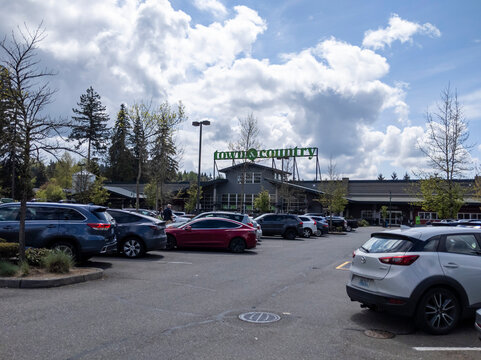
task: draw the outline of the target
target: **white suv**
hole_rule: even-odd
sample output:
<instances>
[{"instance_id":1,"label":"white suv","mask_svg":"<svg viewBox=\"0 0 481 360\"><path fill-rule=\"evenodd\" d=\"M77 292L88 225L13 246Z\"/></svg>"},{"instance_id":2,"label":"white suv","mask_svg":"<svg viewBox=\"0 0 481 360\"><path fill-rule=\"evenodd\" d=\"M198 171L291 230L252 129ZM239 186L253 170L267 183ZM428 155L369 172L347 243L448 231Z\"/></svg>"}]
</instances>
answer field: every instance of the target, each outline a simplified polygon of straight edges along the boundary
<instances>
[{"instance_id":1,"label":"white suv","mask_svg":"<svg viewBox=\"0 0 481 360\"><path fill-rule=\"evenodd\" d=\"M352 301L360 302L362 307L384 310L402 315L415 317L417 325L427 332L434 334L446 334L454 328L462 317L481 307L481 230L470 228L426 227L424 228L412 228L373 233L371 238L360 248L354 251L350 274L350 280L347 285L347 292Z\"/></svg>"},{"instance_id":2,"label":"white suv","mask_svg":"<svg viewBox=\"0 0 481 360\"><path fill-rule=\"evenodd\" d=\"M303 225L303 237L308 238L312 235L319 236L321 235L319 233L318 235L317 223L315 220L310 217L306 216L298 216L301 221L302 221Z\"/></svg>"}]
</instances>

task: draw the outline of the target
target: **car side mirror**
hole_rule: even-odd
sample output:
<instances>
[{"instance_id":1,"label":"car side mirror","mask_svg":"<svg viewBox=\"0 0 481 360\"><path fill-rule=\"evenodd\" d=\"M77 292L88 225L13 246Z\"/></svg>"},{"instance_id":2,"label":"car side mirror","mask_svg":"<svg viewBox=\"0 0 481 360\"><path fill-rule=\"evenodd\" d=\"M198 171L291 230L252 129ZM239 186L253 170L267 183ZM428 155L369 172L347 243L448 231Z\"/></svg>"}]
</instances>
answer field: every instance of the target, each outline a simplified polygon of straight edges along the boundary
<instances>
[{"instance_id":1,"label":"car side mirror","mask_svg":"<svg viewBox=\"0 0 481 360\"><path fill-rule=\"evenodd\" d=\"M191 231L192 230L191 226L186 226L184 229L187 231Z\"/></svg>"}]
</instances>

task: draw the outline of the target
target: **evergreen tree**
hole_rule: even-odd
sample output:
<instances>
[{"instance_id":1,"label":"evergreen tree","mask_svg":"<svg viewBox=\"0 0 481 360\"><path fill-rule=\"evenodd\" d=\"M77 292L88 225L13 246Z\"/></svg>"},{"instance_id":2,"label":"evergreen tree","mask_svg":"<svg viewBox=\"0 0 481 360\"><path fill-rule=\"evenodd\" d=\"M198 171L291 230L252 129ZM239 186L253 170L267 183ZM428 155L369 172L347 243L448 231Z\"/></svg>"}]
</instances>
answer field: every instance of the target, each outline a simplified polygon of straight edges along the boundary
<instances>
[{"instance_id":1,"label":"evergreen tree","mask_svg":"<svg viewBox=\"0 0 481 360\"><path fill-rule=\"evenodd\" d=\"M118 113L116 122L113 131L112 143L108 151L108 159L109 167L107 173L111 181L116 182L132 182L135 178L135 161L133 156L127 145L128 143L129 132L132 128L129 122L127 111L124 104L121 104L120 110Z\"/></svg>"},{"instance_id":2,"label":"evergreen tree","mask_svg":"<svg viewBox=\"0 0 481 360\"><path fill-rule=\"evenodd\" d=\"M398 180L397 173L394 171L391 175L392 180Z\"/></svg>"},{"instance_id":3,"label":"evergreen tree","mask_svg":"<svg viewBox=\"0 0 481 360\"><path fill-rule=\"evenodd\" d=\"M85 93L81 95L78 105L79 109L72 109L75 115L71 118L78 124L73 125L73 130L68 139L77 141L76 149L79 149L83 144L87 142L87 169L90 169L90 162L92 154L101 154L105 151L110 131L107 125L109 118L106 112L106 107L102 105L99 94L90 86Z\"/></svg>"},{"instance_id":4,"label":"evergreen tree","mask_svg":"<svg viewBox=\"0 0 481 360\"><path fill-rule=\"evenodd\" d=\"M404 181L409 181L410 179L410 177L408 173L406 172L403 178Z\"/></svg>"},{"instance_id":5,"label":"evergreen tree","mask_svg":"<svg viewBox=\"0 0 481 360\"><path fill-rule=\"evenodd\" d=\"M184 106L180 103L176 111L173 111L169 104L165 101L155 113L156 117L156 125L157 129L151 153L150 170L152 181L155 187L155 209L158 210L159 206L158 200L164 201L163 183L175 179L176 174L179 166L178 161L178 156L179 152L175 143L174 137L174 133L178 126L185 118Z\"/></svg>"},{"instance_id":6,"label":"evergreen tree","mask_svg":"<svg viewBox=\"0 0 481 360\"><path fill-rule=\"evenodd\" d=\"M386 180L385 179L383 175L382 174L381 172L380 174L378 174L377 180L382 181Z\"/></svg>"}]
</instances>

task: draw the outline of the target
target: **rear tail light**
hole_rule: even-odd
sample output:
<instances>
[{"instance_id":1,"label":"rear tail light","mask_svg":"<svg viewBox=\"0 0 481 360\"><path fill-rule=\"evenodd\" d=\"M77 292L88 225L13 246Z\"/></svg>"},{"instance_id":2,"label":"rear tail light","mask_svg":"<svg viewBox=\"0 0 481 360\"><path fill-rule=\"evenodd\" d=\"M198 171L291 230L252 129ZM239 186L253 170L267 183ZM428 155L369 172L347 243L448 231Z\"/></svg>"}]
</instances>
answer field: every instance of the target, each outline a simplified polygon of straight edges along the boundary
<instances>
[{"instance_id":1,"label":"rear tail light","mask_svg":"<svg viewBox=\"0 0 481 360\"><path fill-rule=\"evenodd\" d=\"M254 227L253 224L254 223L249 223L251 222L247 223L248 226L253 227Z\"/></svg>"},{"instance_id":2,"label":"rear tail light","mask_svg":"<svg viewBox=\"0 0 481 360\"><path fill-rule=\"evenodd\" d=\"M150 228L155 231L159 229L160 228L156 225L149 225Z\"/></svg>"},{"instance_id":3,"label":"rear tail light","mask_svg":"<svg viewBox=\"0 0 481 360\"><path fill-rule=\"evenodd\" d=\"M356 254L356 251L353 251L352 258L355 258Z\"/></svg>"},{"instance_id":4,"label":"rear tail light","mask_svg":"<svg viewBox=\"0 0 481 360\"><path fill-rule=\"evenodd\" d=\"M259 229L261 229L260 225L257 225L257 229L261 230Z\"/></svg>"},{"instance_id":5,"label":"rear tail light","mask_svg":"<svg viewBox=\"0 0 481 360\"><path fill-rule=\"evenodd\" d=\"M416 261L419 257L419 255L405 255L403 256L399 256L385 257L379 258L379 261L385 264L394 265L399 265L406 266L410 265Z\"/></svg>"},{"instance_id":6,"label":"rear tail light","mask_svg":"<svg viewBox=\"0 0 481 360\"><path fill-rule=\"evenodd\" d=\"M407 303L403 300L395 299L394 298L390 298L388 301L389 304L401 305Z\"/></svg>"},{"instance_id":7,"label":"rear tail light","mask_svg":"<svg viewBox=\"0 0 481 360\"><path fill-rule=\"evenodd\" d=\"M97 230L106 230L110 229L111 225L110 223L88 223L87 225L91 228Z\"/></svg>"},{"instance_id":8,"label":"rear tail light","mask_svg":"<svg viewBox=\"0 0 481 360\"><path fill-rule=\"evenodd\" d=\"M300 225L303 225L303 222L301 220Z\"/></svg>"},{"instance_id":9,"label":"rear tail light","mask_svg":"<svg viewBox=\"0 0 481 360\"><path fill-rule=\"evenodd\" d=\"M318 226L317 225L317 222L315 221L314 220L314 225Z\"/></svg>"}]
</instances>

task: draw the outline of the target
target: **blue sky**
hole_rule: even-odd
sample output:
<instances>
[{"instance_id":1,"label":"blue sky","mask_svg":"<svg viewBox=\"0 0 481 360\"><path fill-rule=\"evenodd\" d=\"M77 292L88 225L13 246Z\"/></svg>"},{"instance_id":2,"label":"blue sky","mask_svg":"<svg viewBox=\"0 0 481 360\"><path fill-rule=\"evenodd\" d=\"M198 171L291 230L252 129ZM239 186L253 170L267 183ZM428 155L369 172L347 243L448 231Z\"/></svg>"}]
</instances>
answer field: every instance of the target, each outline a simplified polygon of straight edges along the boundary
<instances>
[{"instance_id":1,"label":"blue sky","mask_svg":"<svg viewBox=\"0 0 481 360\"><path fill-rule=\"evenodd\" d=\"M226 150L230 141L235 141L238 130L238 120L252 113L259 121L262 145L266 148L317 146L320 150L321 171L325 174L330 157L336 162L339 175L360 179L374 178L381 172L388 178L394 170L400 176L426 167L425 159L417 148L425 135L425 111L434 109L441 91L449 84L456 89L470 127L473 163L477 163L481 156L479 137L481 133L481 28L479 20L481 1L307 1L148 0L140 2L133 0L38 1L28 0L15 1L1 0L0 33L7 34L18 25L37 26L42 20L48 37L41 45L39 54L43 63L59 72L52 83L60 92L48 111L61 116L70 116L80 96L90 85L99 92L111 116L112 124L121 103L131 105L137 101L183 101L190 119L180 129L177 137L184 150L182 165L187 171L197 169L198 129L191 126L193 120L210 118L213 124L204 130L202 170L212 172L212 157L215 150ZM309 179L314 176L314 162L300 161L301 178Z\"/></svg>"}]
</instances>

